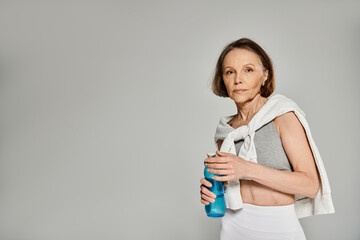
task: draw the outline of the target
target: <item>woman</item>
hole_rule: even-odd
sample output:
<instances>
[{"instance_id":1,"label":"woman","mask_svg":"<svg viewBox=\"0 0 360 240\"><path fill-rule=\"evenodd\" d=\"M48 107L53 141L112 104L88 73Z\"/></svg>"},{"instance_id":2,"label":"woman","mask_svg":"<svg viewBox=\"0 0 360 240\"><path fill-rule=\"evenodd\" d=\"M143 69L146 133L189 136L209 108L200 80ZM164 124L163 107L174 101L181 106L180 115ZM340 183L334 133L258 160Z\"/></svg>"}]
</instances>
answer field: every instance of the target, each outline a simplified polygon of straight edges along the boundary
<instances>
[{"instance_id":1,"label":"woman","mask_svg":"<svg viewBox=\"0 0 360 240\"><path fill-rule=\"evenodd\" d=\"M307 204L318 195L321 181L314 156L310 146L306 132L294 111L289 111L276 117L270 122L255 131L254 143L256 147L257 163L246 160L234 154L220 151L223 140L217 141L218 148L217 157L208 158L205 163L211 173L222 175L213 180L224 181L224 185L228 187L228 181L240 181L240 198L243 202L243 208L235 210L227 209L225 215L222 219L220 236L222 240L239 239L306 239L295 210L296 195L309 200ZM264 50L255 42L245 37L229 44L225 47L218 60L212 86L212 90L216 95L230 98L235 102L237 109L237 114L225 119L231 119L227 124L234 130L249 124L263 106L269 101L268 97L273 93L275 84L272 62ZM208 190L212 184L203 177L200 181L201 203L207 205L215 200L216 195ZM240 152L244 140L235 141L236 153ZM325 213L333 213L332 209ZM331 198L328 205L332 205Z\"/></svg>"}]
</instances>

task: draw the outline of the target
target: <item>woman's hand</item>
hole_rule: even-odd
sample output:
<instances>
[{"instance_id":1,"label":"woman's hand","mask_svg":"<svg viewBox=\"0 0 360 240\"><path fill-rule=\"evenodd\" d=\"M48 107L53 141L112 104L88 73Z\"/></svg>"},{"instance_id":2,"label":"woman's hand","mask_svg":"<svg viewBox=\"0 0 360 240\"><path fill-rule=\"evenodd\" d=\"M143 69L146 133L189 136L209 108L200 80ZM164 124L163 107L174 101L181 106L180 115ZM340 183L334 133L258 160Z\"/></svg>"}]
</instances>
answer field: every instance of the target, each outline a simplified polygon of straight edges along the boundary
<instances>
[{"instance_id":1,"label":"woman's hand","mask_svg":"<svg viewBox=\"0 0 360 240\"><path fill-rule=\"evenodd\" d=\"M219 156L215 157L207 158L205 165L209 168L215 168L207 170L211 173L219 175L224 175L222 176L214 176L213 179L219 181L226 181L235 180L243 178L247 178L247 174L249 169L249 162L245 160L234 154L217 151L216 154Z\"/></svg>"},{"instance_id":2,"label":"woman's hand","mask_svg":"<svg viewBox=\"0 0 360 240\"><path fill-rule=\"evenodd\" d=\"M203 177L200 181L201 185L200 187L201 201L202 204L207 205L210 203L208 202L215 202L216 194L212 193L208 188L212 187L212 186L211 182L208 181L204 178ZM227 180L226 182L225 180L224 185L227 186L228 184Z\"/></svg>"},{"instance_id":3,"label":"woman's hand","mask_svg":"<svg viewBox=\"0 0 360 240\"><path fill-rule=\"evenodd\" d=\"M209 202L215 202L216 194L212 193L208 188L211 188L212 186L211 182L208 181L204 178L203 177L200 181L201 185L200 184L201 203L208 206ZM223 182L224 186L227 186L228 184L228 182L226 181Z\"/></svg>"},{"instance_id":4,"label":"woman's hand","mask_svg":"<svg viewBox=\"0 0 360 240\"><path fill-rule=\"evenodd\" d=\"M209 188L213 185L211 183L204 178L203 177L200 181L201 185L200 187L201 201L202 204L207 205L210 203L208 202L215 202L216 194L212 193L208 188Z\"/></svg>"}]
</instances>

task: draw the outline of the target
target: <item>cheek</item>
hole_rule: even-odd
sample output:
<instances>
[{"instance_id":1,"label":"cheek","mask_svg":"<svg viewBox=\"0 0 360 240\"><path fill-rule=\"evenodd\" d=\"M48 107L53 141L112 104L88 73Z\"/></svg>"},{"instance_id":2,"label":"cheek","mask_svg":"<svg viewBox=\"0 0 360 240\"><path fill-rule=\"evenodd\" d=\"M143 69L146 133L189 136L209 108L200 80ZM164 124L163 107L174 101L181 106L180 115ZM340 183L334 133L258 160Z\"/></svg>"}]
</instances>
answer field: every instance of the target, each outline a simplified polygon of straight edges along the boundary
<instances>
[{"instance_id":1,"label":"cheek","mask_svg":"<svg viewBox=\"0 0 360 240\"><path fill-rule=\"evenodd\" d=\"M231 84L232 80L230 77L226 77L225 79L223 76L223 80L225 87L226 85L227 90L228 88Z\"/></svg>"},{"instance_id":2,"label":"cheek","mask_svg":"<svg viewBox=\"0 0 360 240\"><path fill-rule=\"evenodd\" d=\"M252 88L257 88L261 86L261 80L258 76L254 76L254 78L253 76L250 82L249 80L249 86L250 84Z\"/></svg>"},{"instance_id":3,"label":"cheek","mask_svg":"<svg viewBox=\"0 0 360 240\"><path fill-rule=\"evenodd\" d=\"M257 82L256 80L257 85L261 86L264 78L263 75L259 74L257 77Z\"/></svg>"},{"instance_id":4,"label":"cheek","mask_svg":"<svg viewBox=\"0 0 360 240\"><path fill-rule=\"evenodd\" d=\"M260 81L258 77L254 78L256 79L252 79L252 81L249 81L249 89L250 87L252 91L250 92L258 92L260 91L262 82Z\"/></svg>"}]
</instances>

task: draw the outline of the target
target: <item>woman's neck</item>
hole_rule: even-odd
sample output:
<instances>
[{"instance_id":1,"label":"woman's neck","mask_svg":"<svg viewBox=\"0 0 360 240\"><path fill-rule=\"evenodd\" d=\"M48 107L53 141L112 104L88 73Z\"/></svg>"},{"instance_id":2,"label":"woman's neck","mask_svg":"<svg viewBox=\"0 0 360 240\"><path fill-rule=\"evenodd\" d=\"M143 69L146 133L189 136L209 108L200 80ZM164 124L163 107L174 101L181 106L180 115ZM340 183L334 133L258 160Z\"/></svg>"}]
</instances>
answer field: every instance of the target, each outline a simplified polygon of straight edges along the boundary
<instances>
[{"instance_id":1,"label":"woman's neck","mask_svg":"<svg viewBox=\"0 0 360 240\"><path fill-rule=\"evenodd\" d=\"M263 97L259 94L257 94L252 100L244 103L236 103L238 111L237 115L234 118L235 121L244 123L248 123L252 118L268 100L267 98Z\"/></svg>"}]
</instances>

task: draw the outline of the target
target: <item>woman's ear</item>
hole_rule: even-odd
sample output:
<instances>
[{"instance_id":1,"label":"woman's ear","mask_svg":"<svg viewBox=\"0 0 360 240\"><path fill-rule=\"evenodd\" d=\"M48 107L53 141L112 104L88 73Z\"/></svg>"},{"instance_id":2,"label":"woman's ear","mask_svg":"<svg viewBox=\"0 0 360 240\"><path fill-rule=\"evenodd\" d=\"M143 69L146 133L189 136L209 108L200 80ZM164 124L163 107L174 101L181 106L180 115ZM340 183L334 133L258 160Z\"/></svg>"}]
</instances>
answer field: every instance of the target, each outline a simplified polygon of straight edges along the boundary
<instances>
[{"instance_id":1,"label":"woman's ear","mask_svg":"<svg viewBox=\"0 0 360 240\"><path fill-rule=\"evenodd\" d=\"M262 86L264 86L267 79L268 79L268 75L269 71L267 69L264 74L265 79L264 80Z\"/></svg>"}]
</instances>

